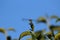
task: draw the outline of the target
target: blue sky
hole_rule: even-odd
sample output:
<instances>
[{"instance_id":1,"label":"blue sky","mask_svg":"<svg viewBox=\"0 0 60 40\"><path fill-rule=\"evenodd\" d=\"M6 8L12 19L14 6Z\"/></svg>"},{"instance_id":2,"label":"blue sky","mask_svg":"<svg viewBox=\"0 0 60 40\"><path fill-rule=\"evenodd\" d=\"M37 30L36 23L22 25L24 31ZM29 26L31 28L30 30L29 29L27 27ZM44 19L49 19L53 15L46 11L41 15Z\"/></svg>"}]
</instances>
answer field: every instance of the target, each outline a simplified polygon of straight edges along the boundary
<instances>
[{"instance_id":1,"label":"blue sky","mask_svg":"<svg viewBox=\"0 0 60 40\"><path fill-rule=\"evenodd\" d=\"M39 16L45 16L46 12L50 17L51 15L58 15L59 16L60 15L60 0L0 0L0 28L5 28L5 29L8 29L9 27L12 27L16 29L16 32L9 32L8 35L11 35L12 36L12 38L18 38L20 34L22 33L23 31L29 30L28 28L31 28L29 27L28 21L22 21L23 18L32 18L32 19L37 19ZM38 31L39 29L45 29L46 28L47 29L45 24L41 24L41 26L43 26L43 27L40 27L40 24L37 26L37 24L34 23L35 24L35 30L37 30L38 27ZM2 33L0 33L0 38L1 40L5 40L5 36ZM26 40L26 39L22 39L22 40ZM1 37L1 36L3 36ZM44 26L43 25L44 25Z\"/></svg>"}]
</instances>

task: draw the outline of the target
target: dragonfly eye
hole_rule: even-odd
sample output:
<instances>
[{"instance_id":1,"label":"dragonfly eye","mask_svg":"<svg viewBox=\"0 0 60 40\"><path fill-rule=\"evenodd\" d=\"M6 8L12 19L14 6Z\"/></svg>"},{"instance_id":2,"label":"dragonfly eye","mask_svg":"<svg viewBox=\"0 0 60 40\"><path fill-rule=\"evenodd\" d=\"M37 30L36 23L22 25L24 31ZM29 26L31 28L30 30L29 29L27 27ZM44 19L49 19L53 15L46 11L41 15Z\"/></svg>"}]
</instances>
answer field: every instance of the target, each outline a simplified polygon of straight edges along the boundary
<instances>
[{"instance_id":1,"label":"dragonfly eye","mask_svg":"<svg viewBox=\"0 0 60 40\"><path fill-rule=\"evenodd\" d=\"M29 19L29 21L32 21L32 19Z\"/></svg>"}]
</instances>

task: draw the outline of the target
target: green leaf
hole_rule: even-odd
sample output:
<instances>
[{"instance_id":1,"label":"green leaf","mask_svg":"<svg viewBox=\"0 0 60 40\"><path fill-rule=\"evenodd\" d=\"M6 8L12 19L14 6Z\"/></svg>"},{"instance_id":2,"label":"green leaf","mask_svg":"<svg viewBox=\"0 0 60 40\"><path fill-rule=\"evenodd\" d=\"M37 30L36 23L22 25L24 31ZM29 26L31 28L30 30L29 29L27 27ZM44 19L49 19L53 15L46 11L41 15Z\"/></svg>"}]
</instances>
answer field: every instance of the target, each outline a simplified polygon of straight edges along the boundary
<instances>
[{"instance_id":1,"label":"green leaf","mask_svg":"<svg viewBox=\"0 0 60 40\"><path fill-rule=\"evenodd\" d=\"M53 19L51 18L58 18L58 16L54 15L53 15L49 18Z\"/></svg>"},{"instance_id":2,"label":"green leaf","mask_svg":"<svg viewBox=\"0 0 60 40\"><path fill-rule=\"evenodd\" d=\"M55 40L59 40L60 38L60 33L59 33L55 35Z\"/></svg>"},{"instance_id":3,"label":"green leaf","mask_svg":"<svg viewBox=\"0 0 60 40\"><path fill-rule=\"evenodd\" d=\"M46 23L46 19L44 17L40 17L37 19L37 23L44 22L42 23Z\"/></svg>"},{"instance_id":4,"label":"green leaf","mask_svg":"<svg viewBox=\"0 0 60 40\"><path fill-rule=\"evenodd\" d=\"M55 21L58 22L60 21L60 18L59 18Z\"/></svg>"},{"instance_id":5,"label":"green leaf","mask_svg":"<svg viewBox=\"0 0 60 40\"><path fill-rule=\"evenodd\" d=\"M26 31L22 33L21 33L19 37L19 40L24 37L30 35L31 35L30 31Z\"/></svg>"},{"instance_id":6,"label":"green leaf","mask_svg":"<svg viewBox=\"0 0 60 40\"><path fill-rule=\"evenodd\" d=\"M4 28L0 28L0 32L5 34L5 32L6 32Z\"/></svg>"},{"instance_id":7,"label":"green leaf","mask_svg":"<svg viewBox=\"0 0 60 40\"><path fill-rule=\"evenodd\" d=\"M35 32L37 40L38 39L39 40L43 38L44 40L44 34L42 34L46 31L44 30L40 30Z\"/></svg>"},{"instance_id":8,"label":"green leaf","mask_svg":"<svg viewBox=\"0 0 60 40\"><path fill-rule=\"evenodd\" d=\"M60 30L60 26L56 25L51 25L50 28L52 30Z\"/></svg>"},{"instance_id":9,"label":"green leaf","mask_svg":"<svg viewBox=\"0 0 60 40\"><path fill-rule=\"evenodd\" d=\"M13 28L8 28L8 31L15 31L13 32L17 31Z\"/></svg>"},{"instance_id":10,"label":"green leaf","mask_svg":"<svg viewBox=\"0 0 60 40\"><path fill-rule=\"evenodd\" d=\"M32 38L28 38L27 40L32 40Z\"/></svg>"}]
</instances>

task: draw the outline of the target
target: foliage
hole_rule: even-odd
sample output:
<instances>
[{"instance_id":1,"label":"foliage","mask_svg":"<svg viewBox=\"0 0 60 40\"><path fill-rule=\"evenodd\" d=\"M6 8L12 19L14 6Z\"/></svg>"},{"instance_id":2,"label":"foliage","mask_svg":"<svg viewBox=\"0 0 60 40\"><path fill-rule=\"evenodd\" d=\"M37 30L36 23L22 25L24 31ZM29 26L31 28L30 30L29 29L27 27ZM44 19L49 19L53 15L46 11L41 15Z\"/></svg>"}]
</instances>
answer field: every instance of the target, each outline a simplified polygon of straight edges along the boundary
<instances>
[{"instance_id":1,"label":"foliage","mask_svg":"<svg viewBox=\"0 0 60 40\"><path fill-rule=\"evenodd\" d=\"M47 31L43 29L44 30L41 30L37 31L39 30L34 31L35 25L34 27L33 20L32 19L28 19L30 27L31 27L31 29L23 32L20 34L18 40L20 40L24 37L27 36L31 36L31 38L27 38L27 40L50 40L48 39L53 40L60 40L60 29L60 25L50 25L49 23L50 19L56 19L56 23L60 21L60 18L58 16L54 15L52 15L52 16L48 18L42 17L40 17L36 20L34 21L38 23L43 23L47 24L48 28L50 31L49 32L45 32ZM6 35L7 31L7 30L3 29L5 28L0 28L0 32ZM8 28L8 32L9 31L15 31L13 32L17 31L13 28ZM54 31L59 31L57 34L54 34ZM13 39L16 40L18 39Z\"/></svg>"}]
</instances>

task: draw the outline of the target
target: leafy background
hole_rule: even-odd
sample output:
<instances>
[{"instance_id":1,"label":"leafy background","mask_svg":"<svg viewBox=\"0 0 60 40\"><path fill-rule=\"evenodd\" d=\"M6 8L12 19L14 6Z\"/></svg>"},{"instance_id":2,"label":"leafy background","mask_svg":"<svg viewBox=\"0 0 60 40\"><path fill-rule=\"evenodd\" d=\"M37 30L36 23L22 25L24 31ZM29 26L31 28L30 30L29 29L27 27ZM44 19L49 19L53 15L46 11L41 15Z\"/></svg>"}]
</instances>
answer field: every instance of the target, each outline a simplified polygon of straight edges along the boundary
<instances>
[{"instance_id":1,"label":"leafy background","mask_svg":"<svg viewBox=\"0 0 60 40\"><path fill-rule=\"evenodd\" d=\"M52 15L56 15L60 17L59 14L60 16L60 0L0 0L0 28L2 28L9 29L7 28L12 27L16 29L16 32L9 32L8 30L8 35L11 35L13 39L14 38L18 38L21 33L27 30L29 30L30 27L29 26L28 21L22 21L23 17L24 18L30 19L28 18L36 19L40 16L45 16L47 13L50 17ZM36 24L34 21L35 27L35 31L38 30L46 29L47 32L48 30L48 29L45 24ZM1 33L0 34L0 40L5 40L5 35ZM59 25L59 23L56 24L54 20L53 19L50 23L55 25ZM26 40L26 38L21 39L24 40ZM53 22L52 23L52 21L53 21ZM42 28L42 26L43 26L43 27Z\"/></svg>"}]
</instances>

